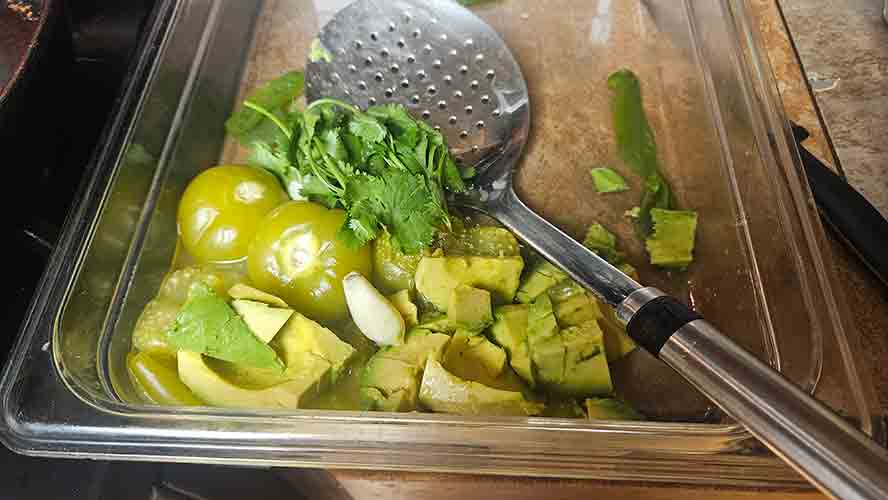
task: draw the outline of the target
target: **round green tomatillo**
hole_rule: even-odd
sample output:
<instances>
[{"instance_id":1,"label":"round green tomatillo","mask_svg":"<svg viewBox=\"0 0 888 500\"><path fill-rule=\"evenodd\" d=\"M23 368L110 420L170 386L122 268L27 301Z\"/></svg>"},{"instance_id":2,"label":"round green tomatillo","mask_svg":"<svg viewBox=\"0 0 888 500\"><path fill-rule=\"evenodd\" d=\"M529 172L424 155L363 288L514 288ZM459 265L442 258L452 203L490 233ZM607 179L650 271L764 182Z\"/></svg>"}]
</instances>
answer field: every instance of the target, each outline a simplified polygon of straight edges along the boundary
<instances>
[{"instance_id":1,"label":"round green tomatillo","mask_svg":"<svg viewBox=\"0 0 888 500\"><path fill-rule=\"evenodd\" d=\"M223 165L208 169L193 179L185 190L178 207L178 229L184 247L198 262L222 262L235 261L246 257L249 244L253 237L260 222L267 213L289 198L276 178L272 174L254 167L238 165Z\"/></svg>"},{"instance_id":2,"label":"round green tomatillo","mask_svg":"<svg viewBox=\"0 0 888 500\"><path fill-rule=\"evenodd\" d=\"M337 238L337 233L346 218L345 212L337 209L332 210L311 202L303 201L291 201L276 208L266 216L250 245L247 262L248 274L254 285L263 290L283 298L289 305L312 319L323 321L337 320L346 316L347 308L341 279L350 272L357 272L369 277L372 268L369 246L353 251Z\"/></svg>"}]
</instances>

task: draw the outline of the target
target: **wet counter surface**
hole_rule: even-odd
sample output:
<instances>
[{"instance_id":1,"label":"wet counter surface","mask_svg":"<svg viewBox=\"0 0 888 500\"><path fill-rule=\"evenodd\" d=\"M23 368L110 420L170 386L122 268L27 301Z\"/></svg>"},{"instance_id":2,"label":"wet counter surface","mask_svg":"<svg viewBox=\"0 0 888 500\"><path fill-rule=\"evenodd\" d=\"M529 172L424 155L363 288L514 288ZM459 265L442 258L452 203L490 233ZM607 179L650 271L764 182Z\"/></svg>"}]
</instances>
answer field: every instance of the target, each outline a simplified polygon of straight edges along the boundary
<instances>
[{"instance_id":1,"label":"wet counter surface","mask_svg":"<svg viewBox=\"0 0 888 500\"><path fill-rule=\"evenodd\" d=\"M318 499L351 498L357 500L375 498L401 499L430 498L478 498L516 500L538 498L541 493L552 499L603 497L613 499L671 499L680 494L685 500L767 498L810 499L826 497L814 491L769 491L608 482L604 481L570 480L419 473L374 472L341 470L322 471L278 470L278 474L299 480ZM834 236L828 233L827 251L832 254L835 265L836 291L848 303L857 328L861 334L862 352L869 353L869 359L861 360L869 365L883 413L888 409L888 366L878 362L888 356L888 292ZM757 24L775 74L788 118L808 129L812 136L804 143L807 148L829 165L836 165L835 154L801 68L788 31L775 0L748 0L749 7Z\"/></svg>"}]
</instances>

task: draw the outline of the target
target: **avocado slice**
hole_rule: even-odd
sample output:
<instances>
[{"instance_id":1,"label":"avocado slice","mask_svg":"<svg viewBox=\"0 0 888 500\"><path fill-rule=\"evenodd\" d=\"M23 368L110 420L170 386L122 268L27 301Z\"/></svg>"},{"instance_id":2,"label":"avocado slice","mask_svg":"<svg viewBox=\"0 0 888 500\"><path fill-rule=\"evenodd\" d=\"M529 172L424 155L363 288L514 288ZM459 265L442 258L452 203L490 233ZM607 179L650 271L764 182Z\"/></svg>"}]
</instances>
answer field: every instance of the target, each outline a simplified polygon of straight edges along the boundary
<instances>
[{"instance_id":1,"label":"avocado slice","mask_svg":"<svg viewBox=\"0 0 888 500\"><path fill-rule=\"evenodd\" d=\"M623 400L614 398L587 398L585 401L586 414L588 419L615 420L645 420L645 417Z\"/></svg>"},{"instance_id":2,"label":"avocado slice","mask_svg":"<svg viewBox=\"0 0 888 500\"><path fill-rule=\"evenodd\" d=\"M231 305L235 310L243 319L252 332L261 340L266 343L270 342L274 337L287 322L294 312L292 309L274 308L265 303L252 300L242 299L235 299Z\"/></svg>"},{"instance_id":3,"label":"avocado slice","mask_svg":"<svg viewBox=\"0 0 888 500\"><path fill-rule=\"evenodd\" d=\"M522 282L516 294L516 300L521 303L529 303L545 291L568 278L566 273L549 262L542 260L535 264Z\"/></svg>"},{"instance_id":4,"label":"avocado slice","mask_svg":"<svg viewBox=\"0 0 888 500\"><path fill-rule=\"evenodd\" d=\"M241 299L261 302L273 306L284 308L290 307L284 300L276 296L242 283L237 283L228 290L228 295L233 299Z\"/></svg>"},{"instance_id":5,"label":"avocado slice","mask_svg":"<svg viewBox=\"0 0 888 500\"><path fill-rule=\"evenodd\" d=\"M603 334L595 321L561 330L557 324L549 295L544 293L534 301L529 310L528 317L528 345L536 382L555 393L572 396L581 396L609 394L613 390L603 341Z\"/></svg>"},{"instance_id":6,"label":"avocado slice","mask_svg":"<svg viewBox=\"0 0 888 500\"><path fill-rule=\"evenodd\" d=\"M350 345L342 340L333 332L314 321L299 313L294 313L272 342L273 347L281 352L289 374L293 367L300 366L304 361L304 353L310 354L325 361L331 368L331 381L335 383L348 363L355 354L355 349Z\"/></svg>"},{"instance_id":7,"label":"avocado slice","mask_svg":"<svg viewBox=\"0 0 888 500\"><path fill-rule=\"evenodd\" d=\"M300 407L320 390L320 385L330 370L330 365L318 358L308 363L303 363L299 372L294 374L285 382L262 389L245 388L225 378L209 366L204 356L197 352L179 351L177 358L178 372L181 380L195 395L209 405L233 408L243 408L294 409Z\"/></svg>"},{"instance_id":8,"label":"avocado slice","mask_svg":"<svg viewBox=\"0 0 888 500\"><path fill-rule=\"evenodd\" d=\"M404 344L381 348L368 362L361 375L360 390L362 408L366 410L401 411L412 411L417 409L418 388L426 360L430 358L441 359L450 339L448 335L418 328L414 328L407 333Z\"/></svg>"},{"instance_id":9,"label":"avocado slice","mask_svg":"<svg viewBox=\"0 0 888 500\"><path fill-rule=\"evenodd\" d=\"M529 306L522 304L500 306L494 311L495 321L489 330L493 340L505 350L508 356L510 366L514 369L516 373L532 387L535 385L527 338L527 331Z\"/></svg>"},{"instance_id":10,"label":"avocado slice","mask_svg":"<svg viewBox=\"0 0 888 500\"><path fill-rule=\"evenodd\" d=\"M418 318L418 309L415 303L411 299L410 292L407 288L387 297L392 304L400 313L404 319L405 325L409 328L417 325L419 321Z\"/></svg>"},{"instance_id":11,"label":"avocado slice","mask_svg":"<svg viewBox=\"0 0 888 500\"><path fill-rule=\"evenodd\" d=\"M458 285L466 285L490 291L493 303L499 304L511 303L518 288L524 263L520 256L510 257L423 257L418 266L415 277L417 290L439 310L447 312L451 293Z\"/></svg>"},{"instance_id":12,"label":"avocado slice","mask_svg":"<svg viewBox=\"0 0 888 500\"><path fill-rule=\"evenodd\" d=\"M458 285L451 292L447 313L448 319L460 327L477 331L482 330L493 322L491 295L489 291L465 285Z\"/></svg>"},{"instance_id":13,"label":"avocado slice","mask_svg":"<svg viewBox=\"0 0 888 500\"><path fill-rule=\"evenodd\" d=\"M458 330L453 336L444 354L443 364L449 371L462 378L475 381L484 381L497 378L503 371L506 365L507 356L505 351L482 335L466 330Z\"/></svg>"},{"instance_id":14,"label":"avocado slice","mask_svg":"<svg viewBox=\"0 0 888 500\"><path fill-rule=\"evenodd\" d=\"M464 380L450 373L435 359L429 357L425 366L419 393L419 399L423 406L433 411L466 415L514 415L518 416L537 415L543 411L544 405L526 400L521 392L496 389L476 382Z\"/></svg>"}]
</instances>

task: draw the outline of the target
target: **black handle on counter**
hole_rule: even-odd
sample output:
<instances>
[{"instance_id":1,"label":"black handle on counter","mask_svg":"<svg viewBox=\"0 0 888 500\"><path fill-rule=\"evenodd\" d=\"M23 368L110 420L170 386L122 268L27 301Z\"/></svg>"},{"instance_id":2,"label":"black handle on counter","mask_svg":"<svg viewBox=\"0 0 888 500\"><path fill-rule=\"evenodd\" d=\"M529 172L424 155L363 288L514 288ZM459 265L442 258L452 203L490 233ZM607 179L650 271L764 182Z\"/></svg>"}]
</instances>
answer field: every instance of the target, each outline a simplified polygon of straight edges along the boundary
<instances>
[{"instance_id":1,"label":"black handle on counter","mask_svg":"<svg viewBox=\"0 0 888 500\"><path fill-rule=\"evenodd\" d=\"M882 282L888 285L888 221L858 192L842 178L831 170L801 144L810 135L804 128L793 123L792 127L804 168L815 200L823 218L846 242L860 258Z\"/></svg>"}]
</instances>

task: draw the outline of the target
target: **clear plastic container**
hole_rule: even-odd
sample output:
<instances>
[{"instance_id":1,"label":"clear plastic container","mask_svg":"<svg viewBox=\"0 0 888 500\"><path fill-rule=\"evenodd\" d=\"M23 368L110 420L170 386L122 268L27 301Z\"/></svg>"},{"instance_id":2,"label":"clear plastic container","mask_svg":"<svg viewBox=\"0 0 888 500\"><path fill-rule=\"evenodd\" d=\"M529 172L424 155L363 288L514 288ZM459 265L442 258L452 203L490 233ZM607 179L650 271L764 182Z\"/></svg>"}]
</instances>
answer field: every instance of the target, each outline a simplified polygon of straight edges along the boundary
<instances>
[{"instance_id":1,"label":"clear plastic container","mask_svg":"<svg viewBox=\"0 0 888 500\"><path fill-rule=\"evenodd\" d=\"M614 369L620 391L653 419L645 422L603 422L548 418L473 418L439 414L407 414L306 410L283 412L136 405L124 371L133 323L169 268L176 248L175 214L178 197L194 174L222 160L236 160L242 152L225 140L223 122L245 91L285 70L302 67L313 34L344 3L301 0L168 0L159 2L120 106L54 255L0 385L0 440L17 452L43 456L264 465L404 469L791 487L805 482L666 367L639 350ZM832 287L823 235L781 108L773 78L750 25L743 0L598 0L594 2L510 0L484 3L473 10L499 30L523 68L530 89L533 125L517 184L521 197L548 219L577 236L592 221L627 230L621 236L644 281L686 299L715 325L880 440L884 437L868 374L858 357L858 340ZM701 213L695 262L688 272L667 274L645 267L643 251L620 218L636 199L595 195L588 168L618 163L611 130L606 75L625 66L639 74L665 172L681 205Z\"/></svg>"}]
</instances>

